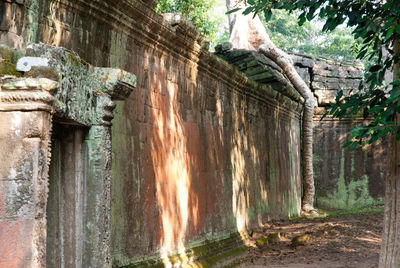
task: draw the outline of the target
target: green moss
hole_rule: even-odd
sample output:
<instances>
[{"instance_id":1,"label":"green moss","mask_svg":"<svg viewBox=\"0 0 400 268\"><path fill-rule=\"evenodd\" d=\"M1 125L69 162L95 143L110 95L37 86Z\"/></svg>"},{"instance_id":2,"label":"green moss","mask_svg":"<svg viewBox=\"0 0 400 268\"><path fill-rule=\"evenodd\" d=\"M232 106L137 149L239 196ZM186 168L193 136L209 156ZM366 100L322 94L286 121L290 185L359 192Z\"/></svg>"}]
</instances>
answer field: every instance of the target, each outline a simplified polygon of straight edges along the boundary
<instances>
[{"instance_id":1,"label":"green moss","mask_svg":"<svg viewBox=\"0 0 400 268\"><path fill-rule=\"evenodd\" d=\"M262 238L261 238L256 241L257 245L263 246L264 245L268 243L268 238L264 237Z\"/></svg>"},{"instance_id":2,"label":"green moss","mask_svg":"<svg viewBox=\"0 0 400 268\"><path fill-rule=\"evenodd\" d=\"M319 215L311 218L307 217L295 217L290 219L291 222L297 222L305 219L310 220L319 220L333 217L349 215L355 215L374 214L378 214L383 213L384 209L385 208L381 205L376 205L378 206L368 206L360 208L356 208L340 210L330 211L326 211L319 209L318 208Z\"/></svg>"},{"instance_id":3,"label":"green moss","mask_svg":"<svg viewBox=\"0 0 400 268\"><path fill-rule=\"evenodd\" d=\"M363 176L361 180L355 180L353 177L346 186L345 179L344 168L345 162L345 158L344 149L342 149L341 163L339 177L337 183L336 189L330 194L326 197L318 197L317 202L318 206L326 208L339 209L344 209L359 208L361 207L375 204L379 202L379 200L376 200L370 196L368 188L369 181L369 177L366 175ZM354 174L355 168L354 159L354 155L351 161L351 173Z\"/></svg>"},{"instance_id":4,"label":"green moss","mask_svg":"<svg viewBox=\"0 0 400 268\"><path fill-rule=\"evenodd\" d=\"M8 62L0 62L0 76L3 75L11 75L19 77L21 76L21 72L20 74L17 70L16 72L16 65Z\"/></svg>"},{"instance_id":5,"label":"green moss","mask_svg":"<svg viewBox=\"0 0 400 268\"><path fill-rule=\"evenodd\" d=\"M16 71L16 64L19 58L23 57L23 53L17 50L12 49L4 45L0 45L0 75L13 75L18 77L22 76L20 72Z\"/></svg>"},{"instance_id":6,"label":"green moss","mask_svg":"<svg viewBox=\"0 0 400 268\"><path fill-rule=\"evenodd\" d=\"M192 260L187 264L196 267L213 267L218 264L230 265L234 259L247 251L247 247L243 244L239 234L235 233L224 239L205 240L201 241L199 245L193 246L189 245L184 254L172 254L168 257L168 261L173 265L181 262L185 262L188 257ZM164 263L159 255L155 256L145 257L140 260L133 261L132 263L123 267L127 268L142 267L164 267Z\"/></svg>"}]
</instances>

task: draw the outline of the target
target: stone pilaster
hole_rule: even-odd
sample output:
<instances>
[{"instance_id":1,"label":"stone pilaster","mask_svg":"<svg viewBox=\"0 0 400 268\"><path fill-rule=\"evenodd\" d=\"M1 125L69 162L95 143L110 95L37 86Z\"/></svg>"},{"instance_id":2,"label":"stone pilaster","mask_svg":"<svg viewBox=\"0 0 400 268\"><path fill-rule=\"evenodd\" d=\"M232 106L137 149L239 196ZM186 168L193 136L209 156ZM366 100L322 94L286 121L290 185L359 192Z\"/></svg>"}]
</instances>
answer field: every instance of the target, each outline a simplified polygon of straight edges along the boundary
<instances>
[{"instance_id":1,"label":"stone pilaster","mask_svg":"<svg viewBox=\"0 0 400 268\"><path fill-rule=\"evenodd\" d=\"M53 268L54 264L69 267L111 267L110 244L111 168L111 122L115 105L114 100L125 100L136 86L136 76L119 69L93 67L65 49L37 44L27 48L33 56L20 58L16 65L18 71L23 72L24 78L0 78L0 147L1 151L0 180L0 267L46 267L46 248L50 249L47 264ZM76 147L73 156L67 147L60 148L66 153L52 162L52 167L61 166L60 174L53 172L51 178L62 190L62 194L50 193L50 197L59 197L60 206L49 206L51 216L46 223L46 206L48 198L48 181L50 153L51 127L52 119L60 126L76 126L77 132L71 132L77 139L72 143ZM70 235L73 230L76 234L71 240L63 239L63 235ZM64 163L72 163L71 167L65 168ZM64 213L63 208L69 209L71 213ZM50 227L48 240L45 232ZM59 85L51 79L61 81ZM74 184L80 192L75 191Z\"/></svg>"},{"instance_id":2,"label":"stone pilaster","mask_svg":"<svg viewBox=\"0 0 400 268\"><path fill-rule=\"evenodd\" d=\"M103 89L105 93L97 94L92 121L85 143L88 151L87 167L87 188L91 190L86 193L86 235L85 249L83 261L83 267L112 267L110 247L111 246L110 233L111 197L111 161L112 157L111 150L111 122L115 105L114 100L123 100L127 98L136 86L136 77L118 69L104 68L94 68L94 75L100 79L104 84Z\"/></svg>"},{"instance_id":3,"label":"stone pilaster","mask_svg":"<svg viewBox=\"0 0 400 268\"><path fill-rule=\"evenodd\" d=\"M90 127L86 142L88 153L87 187L91 190L86 193L87 206L85 212L86 214L86 242L83 263L83 267L111 267L110 240L110 221L111 199L111 131L109 125L95 125Z\"/></svg>"},{"instance_id":4,"label":"stone pilaster","mask_svg":"<svg viewBox=\"0 0 400 268\"><path fill-rule=\"evenodd\" d=\"M0 267L45 267L46 229L46 209L48 186L48 167L50 156L51 116L53 97L50 93L57 88L57 83L48 79L39 78L35 79L31 78L7 79L3 77L0 81L0 153L0 211Z\"/></svg>"}]
</instances>

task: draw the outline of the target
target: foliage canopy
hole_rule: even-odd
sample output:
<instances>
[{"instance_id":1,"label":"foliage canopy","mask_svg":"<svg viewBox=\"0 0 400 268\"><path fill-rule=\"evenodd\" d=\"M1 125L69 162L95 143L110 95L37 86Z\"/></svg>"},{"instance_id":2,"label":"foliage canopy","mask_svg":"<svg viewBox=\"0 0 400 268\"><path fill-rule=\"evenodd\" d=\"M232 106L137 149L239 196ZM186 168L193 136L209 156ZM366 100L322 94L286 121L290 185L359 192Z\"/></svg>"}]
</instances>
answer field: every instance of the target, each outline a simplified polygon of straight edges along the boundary
<instances>
[{"instance_id":1,"label":"foliage canopy","mask_svg":"<svg viewBox=\"0 0 400 268\"><path fill-rule=\"evenodd\" d=\"M297 22L297 17L295 13L288 14L288 13L282 10L274 10L269 21L262 20L268 34L275 45L281 49L288 52L296 52L310 55L315 57L320 55L329 56L334 59L339 60L353 60L357 58L357 54L361 44L361 39L354 39L351 29L347 28L341 29L336 29L330 32L321 32L322 21L316 18L312 21L306 21L303 26L299 26Z\"/></svg>"}]
</instances>

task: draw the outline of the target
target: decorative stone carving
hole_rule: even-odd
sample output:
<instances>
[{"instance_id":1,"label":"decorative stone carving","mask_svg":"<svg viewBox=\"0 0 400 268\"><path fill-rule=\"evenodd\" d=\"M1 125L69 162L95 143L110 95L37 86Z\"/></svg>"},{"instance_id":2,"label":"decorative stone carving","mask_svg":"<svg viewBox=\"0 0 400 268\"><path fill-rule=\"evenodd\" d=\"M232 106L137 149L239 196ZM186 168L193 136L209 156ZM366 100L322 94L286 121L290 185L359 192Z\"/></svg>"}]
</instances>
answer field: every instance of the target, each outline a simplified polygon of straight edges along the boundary
<instances>
[{"instance_id":1,"label":"decorative stone carving","mask_svg":"<svg viewBox=\"0 0 400 268\"><path fill-rule=\"evenodd\" d=\"M58 83L52 80L45 78L13 78L9 77L0 79L0 111L17 110L23 110L27 111L38 110L51 111L54 100L53 94L58 87Z\"/></svg>"},{"instance_id":2,"label":"decorative stone carving","mask_svg":"<svg viewBox=\"0 0 400 268\"><path fill-rule=\"evenodd\" d=\"M79 251L85 267L111 267L110 246L110 198L111 176L111 133L110 128L115 106L114 100L125 100L136 86L136 76L119 69L93 67L84 61L76 54L63 48L37 44L28 47L27 52L30 56L20 58L16 65L18 71L23 72L23 77L3 76L0 81L0 125L4 129L0 133L0 148L5 152L10 151L18 155L14 158L3 157L0 169L0 199L7 200L7 208L3 208L0 201L0 230L9 230L10 224L3 226L3 219L12 218L11 223L18 227L12 227L17 236L12 238L0 232L0 241L9 241L9 243L0 243L0 252L7 252L6 256L0 256L0 266L6 264L10 267L44 267L46 262L46 207L48 191L48 179L52 115L57 122L86 126L88 130L85 143L88 148L88 155L82 164L87 170L86 181L91 187L85 208L85 252ZM4 216L1 211L8 211ZM20 160L24 155L29 157Z\"/></svg>"},{"instance_id":3,"label":"decorative stone carving","mask_svg":"<svg viewBox=\"0 0 400 268\"><path fill-rule=\"evenodd\" d=\"M112 99L117 100L125 100L130 94L136 86L136 76L120 69L112 68L106 68L94 67L92 69L93 75L103 83L104 87L104 93L110 95Z\"/></svg>"},{"instance_id":4,"label":"decorative stone carving","mask_svg":"<svg viewBox=\"0 0 400 268\"><path fill-rule=\"evenodd\" d=\"M23 57L17 62L17 66L22 66L27 65L25 76L36 77L47 77L59 81L60 87L53 94L55 99L54 103L55 113L60 119L71 120L86 126L102 124L110 126L112 118L112 111L115 106L111 100L121 100L126 99L136 86L136 76L120 69L92 67L73 52L69 51L64 48L50 46L42 44L33 44L28 46L27 52L31 57Z\"/></svg>"},{"instance_id":5,"label":"decorative stone carving","mask_svg":"<svg viewBox=\"0 0 400 268\"><path fill-rule=\"evenodd\" d=\"M25 78L3 77L0 81L0 149L2 153L0 157L0 198L4 203L0 201L0 242L0 267L45 267L45 250L46 246L43 240L46 236L46 220L47 184L50 153L51 113L54 99L52 94L58 86L57 82L44 78Z\"/></svg>"}]
</instances>

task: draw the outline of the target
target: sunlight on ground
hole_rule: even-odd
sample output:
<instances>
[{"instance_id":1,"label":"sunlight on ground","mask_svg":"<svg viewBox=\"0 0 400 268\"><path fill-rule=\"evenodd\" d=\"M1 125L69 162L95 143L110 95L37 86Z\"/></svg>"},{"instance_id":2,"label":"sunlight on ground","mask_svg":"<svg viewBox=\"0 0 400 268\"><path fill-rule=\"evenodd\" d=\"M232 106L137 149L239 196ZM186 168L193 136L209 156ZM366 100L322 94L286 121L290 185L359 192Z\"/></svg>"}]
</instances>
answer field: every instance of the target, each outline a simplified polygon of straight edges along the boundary
<instances>
[{"instance_id":1,"label":"sunlight on ground","mask_svg":"<svg viewBox=\"0 0 400 268\"><path fill-rule=\"evenodd\" d=\"M381 239L375 238L361 237L356 238L361 241L365 241L366 242L375 244L379 245L381 243Z\"/></svg>"}]
</instances>

